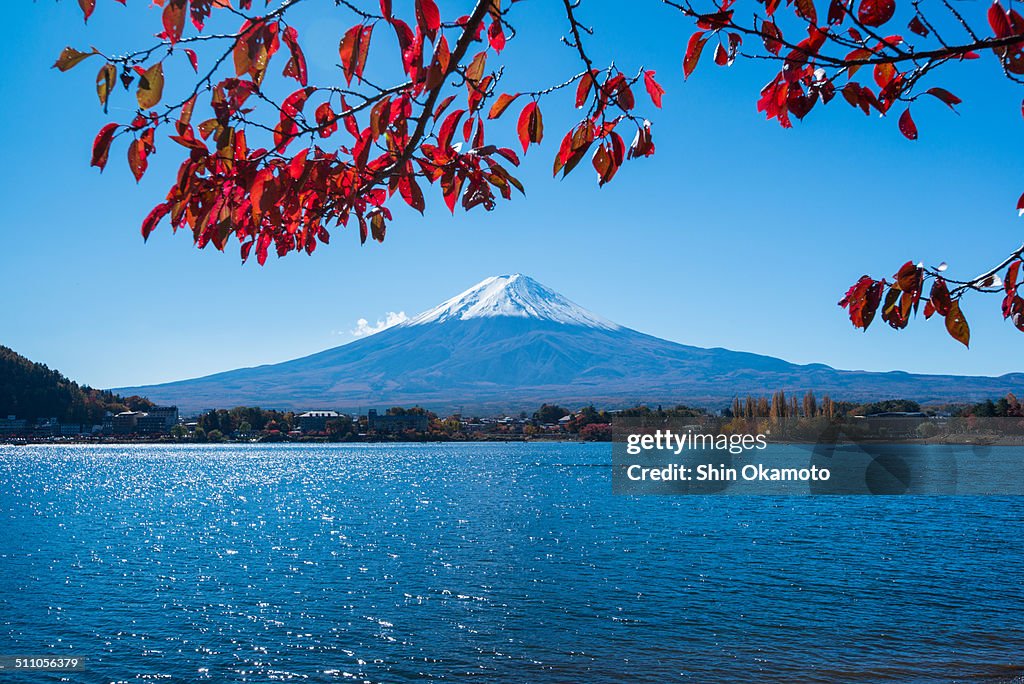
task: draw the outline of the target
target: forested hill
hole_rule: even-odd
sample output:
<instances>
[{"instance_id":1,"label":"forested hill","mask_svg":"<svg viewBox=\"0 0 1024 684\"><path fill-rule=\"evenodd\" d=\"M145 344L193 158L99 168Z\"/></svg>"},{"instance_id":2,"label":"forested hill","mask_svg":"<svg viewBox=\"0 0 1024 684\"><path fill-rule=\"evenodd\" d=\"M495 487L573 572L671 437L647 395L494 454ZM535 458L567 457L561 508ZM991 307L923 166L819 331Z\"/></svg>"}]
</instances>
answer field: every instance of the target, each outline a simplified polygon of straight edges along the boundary
<instances>
[{"instance_id":1,"label":"forested hill","mask_svg":"<svg viewBox=\"0 0 1024 684\"><path fill-rule=\"evenodd\" d=\"M101 422L105 411L120 412L128 409L141 410L152 406L152 402L140 397L123 398L113 393L82 386L43 364L35 363L4 346L0 346L0 417L11 415L31 420L55 417L62 422L96 424Z\"/></svg>"}]
</instances>

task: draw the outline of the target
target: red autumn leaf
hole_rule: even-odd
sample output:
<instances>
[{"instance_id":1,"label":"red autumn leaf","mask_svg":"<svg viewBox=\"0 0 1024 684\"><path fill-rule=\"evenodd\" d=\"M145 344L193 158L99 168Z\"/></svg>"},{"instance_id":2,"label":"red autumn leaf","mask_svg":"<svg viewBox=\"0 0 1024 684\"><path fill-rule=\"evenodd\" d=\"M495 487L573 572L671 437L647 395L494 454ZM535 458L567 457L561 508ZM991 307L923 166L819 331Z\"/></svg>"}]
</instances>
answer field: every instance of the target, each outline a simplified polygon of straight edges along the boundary
<instances>
[{"instance_id":1,"label":"red autumn leaf","mask_svg":"<svg viewBox=\"0 0 1024 684\"><path fill-rule=\"evenodd\" d=\"M343 37L339 46L339 54L346 82L350 84L353 77L361 80L363 72L365 68L373 25L357 25L350 28Z\"/></svg>"},{"instance_id":2,"label":"red autumn leaf","mask_svg":"<svg viewBox=\"0 0 1024 684\"><path fill-rule=\"evenodd\" d=\"M519 96L519 93L513 94L501 93L492 106L488 115L488 119L495 119L501 116L512 102Z\"/></svg>"},{"instance_id":3,"label":"red autumn leaf","mask_svg":"<svg viewBox=\"0 0 1024 684\"><path fill-rule=\"evenodd\" d=\"M422 191L416 181L414 176L403 176L399 181L399 190L401 195L408 205L423 214L425 207L424 197Z\"/></svg>"},{"instance_id":4,"label":"red autumn leaf","mask_svg":"<svg viewBox=\"0 0 1024 684\"><path fill-rule=\"evenodd\" d=\"M864 300L860 309L859 314L864 330L866 330L872 321L880 304L883 290L885 285L884 281L870 283L865 292Z\"/></svg>"},{"instance_id":5,"label":"red autumn leaf","mask_svg":"<svg viewBox=\"0 0 1024 684\"><path fill-rule=\"evenodd\" d=\"M734 14L733 10L725 10L709 14L705 14L698 17L696 23L699 28L706 30L715 30L727 27L731 21Z\"/></svg>"},{"instance_id":6,"label":"red autumn leaf","mask_svg":"<svg viewBox=\"0 0 1024 684\"><path fill-rule=\"evenodd\" d=\"M645 87L654 105L658 108L662 108L662 98L665 91L656 81L654 77L656 72L652 70L648 70L644 72L644 79Z\"/></svg>"},{"instance_id":7,"label":"red autumn leaf","mask_svg":"<svg viewBox=\"0 0 1024 684\"><path fill-rule=\"evenodd\" d=\"M415 5L415 12L418 26L422 32L433 40L440 26L440 16L438 8L434 0L416 0Z\"/></svg>"},{"instance_id":8,"label":"red autumn leaf","mask_svg":"<svg viewBox=\"0 0 1024 684\"><path fill-rule=\"evenodd\" d=\"M842 24L845 19L847 12L847 5L849 4L849 0L831 0L827 18L827 23L830 25L837 25Z\"/></svg>"},{"instance_id":9,"label":"red autumn leaf","mask_svg":"<svg viewBox=\"0 0 1024 684\"><path fill-rule=\"evenodd\" d=\"M947 330L953 338L962 343L965 347L969 347L970 335L970 330L967 322L960 308L958 301L952 301L949 312L945 316Z\"/></svg>"},{"instance_id":10,"label":"red autumn leaf","mask_svg":"<svg viewBox=\"0 0 1024 684\"><path fill-rule=\"evenodd\" d=\"M698 63L702 51L707 40L704 36L704 32L698 31L691 36L685 53L683 65L684 77L687 78L692 74Z\"/></svg>"},{"instance_id":11,"label":"red autumn leaf","mask_svg":"<svg viewBox=\"0 0 1024 684\"><path fill-rule=\"evenodd\" d=\"M148 240L149 236L157 226L162 219L169 213L172 207L172 202L165 202L156 206L147 216L144 220L141 227L141 232L144 240Z\"/></svg>"},{"instance_id":12,"label":"red autumn leaf","mask_svg":"<svg viewBox=\"0 0 1024 684\"><path fill-rule=\"evenodd\" d=\"M557 175L562 170L564 178L579 163L592 143L594 138L593 127L588 119L569 132L563 137L553 165L553 175Z\"/></svg>"},{"instance_id":13,"label":"red autumn leaf","mask_svg":"<svg viewBox=\"0 0 1024 684\"><path fill-rule=\"evenodd\" d=\"M937 98L947 105L951 109L955 110L955 105L960 104L962 100L947 90L939 87L932 87L925 92Z\"/></svg>"},{"instance_id":14,"label":"red autumn leaf","mask_svg":"<svg viewBox=\"0 0 1024 684\"><path fill-rule=\"evenodd\" d=\"M194 72L198 73L198 58L196 52L191 49L187 48L184 50L194 71Z\"/></svg>"},{"instance_id":15,"label":"red autumn leaf","mask_svg":"<svg viewBox=\"0 0 1024 684\"><path fill-rule=\"evenodd\" d=\"M813 0L795 0L796 10L797 15L804 19L812 25L817 25L817 15Z\"/></svg>"},{"instance_id":16,"label":"red autumn leaf","mask_svg":"<svg viewBox=\"0 0 1024 684\"><path fill-rule=\"evenodd\" d=\"M140 181L148 167L147 152L144 141L140 138L131 142L129 145L127 154L129 166L137 182Z\"/></svg>"},{"instance_id":17,"label":"red autumn leaf","mask_svg":"<svg viewBox=\"0 0 1024 684\"><path fill-rule=\"evenodd\" d=\"M874 27L880 26L890 20L893 16L895 12L895 0L862 0L858 10L858 17L859 21L867 26Z\"/></svg>"},{"instance_id":18,"label":"red autumn leaf","mask_svg":"<svg viewBox=\"0 0 1024 684\"><path fill-rule=\"evenodd\" d=\"M948 288L943 278L936 278L933 284L930 294L930 300L929 300L939 314L945 317L950 311L952 306L952 302Z\"/></svg>"},{"instance_id":19,"label":"red autumn leaf","mask_svg":"<svg viewBox=\"0 0 1024 684\"><path fill-rule=\"evenodd\" d=\"M598 174L600 187L612 180L622 162L622 156L620 151L616 151L614 146L599 145L595 151L592 160L593 165Z\"/></svg>"},{"instance_id":20,"label":"red autumn leaf","mask_svg":"<svg viewBox=\"0 0 1024 684\"><path fill-rule=\"evenodd\" d=\"M110 123L101 128L94 141L92 152L91 166L97 167L103 170L107 162L110 147L115 133L118 127L117 123Z\"/></svg>"},{"instance_id":21,"label":"red autumn leaf","mask_svg":"<svg viewBox=\"0 0 1024 684\"><path fill-rule=\"evenodd\" d=\"M928 28L922 22L919 17L915 16L908 24L908 28L914 33L923 37L927 37L930 32Z\"/></svg>"},{"instance_id":22,"label":"red autumn leaf","mask_svg":"<svg viewBox=\"0 0 1024 684\"><path fill-rule=\"evenodd\" d=\"M167 0L162 15L162 21L167 38L172 44L181 39L184 28L187 9L187 4L186 0Z\"/></svg>"},{"instance_id":23,"label":"red autumn leaf","mask_svg":"<svg viewBox=\"0 0 1024 684\"><path fill-rule=\"evenodd\" d=\"M996 38L1003 38L1011 35L1013 31L1006 12L1002 7L998 1L989 6L987 17Z\"/></svg>"},{"instance_id":24,"label":"red autumn leaf","mask_svg":"<svg viewBox=\"0 0 1024 684\"><path fill-rule=\"evenodd\" d=\"M268 255L268 249L272 240L272 233L264 231L260 235L258 239L256 248L258 264L262 266L266 262Z\"/></svg>"},{"instance_id":25,"label":"red autumn leaf","mask_svg":"<svg viewBox=\"0 0 1024 684\"><path fill-rule=\"evenodd\" d=\"M614 94L616 104L623 110L629 110L634 108L635 104L635 99L624 75L620 74L605 84L604 88L609 95Z\"/></svg>"},{"instance_id":26,"label":"red autumn leaf","mask_svg":"<svg viewBox=\"0 0 1024 684\"><path fill-rule=\"evenodd\" d=\"M95 9L95 0L78 0L78 4L83 12L86 23Z\"/></svg>"},{"instance_id":27,"label":"red autumn leaf","mask_svg":"<svg viewBox=\"0 0 1024 684\"><path fill-rule=\"evenodd\" d=\"M730 60L727 51L720 42L716 47L714 55L714 60L717 66L724 66L728 65Z\"/></svg>"},{"instance_id":28,"label":"red autumn leaf","mask_svg":"<svg viewBox=\"0 0 1024 684\"><path fill-rule=\"evenodd\" d=\"M298 133L298 126L295 119L304 107L309 96L315 89L307 87L294 92L285 99L281 107L281 120L274 130L274 141L276 150L281 151L289 145Z\"/></svg>"},{"instance_id":29,"label":"red autumn leaf","mask_svg":"<svg viewBox=\"0 0 1024 684\"><path fill-rule=\"evenodd\" d=\"M782 34L780 30L774 22L765 21L761 23L759 31L766 49L773 54L778 55L782 46Z\"/></svg>"},{"instance_id":30,"label":"red autumn leaf","mask_svg":"<svg viewBox=\"0 0 1024 684\"><path fill-rule=\"evenodd\" d=\"M599 180L599 185L603 185L606 181L605 178L608 173L612 163L611 157L608 153L604 145L599 145L595 150L592 159L592 163L598 174Z\"/></svg>"},{"instance_id":31,"label":"red autumn leaf","mask_svg":"<svg viewBox=\"0 0 1024 684\"><path fill-rule=\"evenodd\" d=\"M449 147L456 127L461 117L465 114L465 110L460 109L452 112L446 117L441 126L437 135L438 143L440 147L445 148Z\"/></svg>"},{"instance_id":32,"label":"red autumn leaf","mask_svg":"<svg viewBox=\"0 0 1024 684\"><path fill-rule=\"evenodd\" d=\"M581 77L577 87L575 104L576 108L581 108L586 102L589 96L590 91L596 84L596 77L594 73L584 73Z\"/></svg>"},{"instance_id":33,"label":"red autumn leaf","mask_svg":"<svg viewBox=\"0 0 1024 684\"><path fill-rule=\"evenodd\" d=\"M301 85L306 86L308 81L306 60L304 54L299 45L297 32L293 27L289 26L285 30L282 35L283 40L289 49L291 57L286 66L283 73L284 76L295 78Z\"/></svg>"},{"instance_id":34,"label":"red autumn leaf","mask_svg":"<svg viewBox=\"0 0 1024 684\"><path fill-rule=\"evenodd\" d=\"M540 143L543 136L543 124L540 110L536 102L532 101L525 106L520 115L517 126L517 131L525 153L530 143Z\"/></svg>"},{"instance_id":35,"label":"red autumn leaf","mask_svg":"<svg viewBox=\"0 0 1024 684\"><path fill-rule=\"evenodd\" d=\"M350 83L354 72L356 54L357 54L359 36L361 35L361 26L357 25L350 28L344 35L339 45L339 55L344 75L347 83Z\"/></svg>"},{"instance_id":36,"label":"red autumn leaf","mask_svg":"<svg viewBox=\"0 0 1024 684\"><path fill-rule=\"evenodd\" d=\"M355 76L362 81L362 77L368 57L368 52L370 45L372 33L374 27L372 23L363 27L361 33L355 67Z\"/></svg>"},{"instance_id":37,"label":"red autumn leaf","mask_svg":"<svg viewBox=\"0 0 1024 684\"><path fill-rule=\"evenodd\" d=\"M885 286L885 281L875 281L865 274L854 285L850 287L845 296L839 303L840 307L847 308L851 322L855 327L867 330L873 319L881 299L882 293Z\"/></svg>"},{"instance_id":38,"label":"red autumn leaf","mask_svg":"<svg viewBox=\"0 0 1024 684\"><path fill-rule=\"evenodd\" d=\"M370 121L370 131L375 139L381 135L387 128L390 121L391 101L391 97L387 97L378 101L371 110Z\"/></svg>"},{"instance_id":39,"label":"red autumn leaf","mask_svg":"<svg viewBox=\"0 0 1024 684\"><path fill-rule=\"evenodd\" d=\"M500 19L495 19L490 25L488 31L488 37L490 46L497 52L500 52L505 46L506 40Z\"/></svg>"},{"instance_id":40,"label":"red autumn leaf","mask_svg":"<svg viewBox=\"0 0 1024 684\"><path fill-rule=\"evenodd\" d=\"M918 137L917 127L912 118L909 108L907 108L900 117L898 124L899 130L904 136L910 140L916 140Z\"/></svg>"},{"instance_id":41,"label":"red autumn leaf","mask_svg":"<svg viewBox=\"0 0 1024 684\"><path fill-rule=\"evenodd\" d=\"M435 122L440 118L440 115L444 113L450 105L456 98L456 95L449 95L436 107L433 114L433 118Z\"/></svg>"},{"instance_id":42,"label":"red autumn leaf","mask_svg":"<svg viewBox=\"0 0 1024 684\"><path fill-rule=\"evenodd\" d=\"M1022 263L1019 259L1009 265L1004 281L1004 289L1008 292L1016 292L1018 278Z\"/></svg>"},{"instance_id":43,"label":"red autumn leaf","mask_svg":"<svg viewBox=\"0 0 1024 684\"><path fill-rule=\"evenodd\" d=\"M916 265L911 261L907 261L895 275L896 283L900 290L909 294L913 297L915 305L920 296L924 273L922 268Z\"/></svg>"},{"instance_id":44,"label":"red autumn leaf","mask_svg":"<svg viewBox=\"0 0 1024 684\"><path fill-rule=\"evenodd\" d=\"M319 134L321 138L325 138L329 137L338 130L337 117L329 102L324 102L315 109L315 118L319 127Z\"/></svg>"},{"instance_id":45,"label":"red autumn leaf","mask_svg":"<svg viewBox=\"0 0 1024 684\"><path fill-rule=\"evenodd\" d=\"M890 84L896 75L896 68L890 63L876 64L873 70L873 76L876 83L880 88L884 88Z\"/></svg>"},{"instance_id":46,"label":"red autumn leaf","mask_svg":"<svg viewBox=\"0 0 1024 684\"><path fill-rule=\"evenodd\" d=\"M907 325L909 321L909 299L902 295L901 291L893 285L886 294L882 307L882 319L894 329L899 330L904 329Z\"/></svg>"},{"instance_id":47,"label":"red autumn leaf","mask_svg":"<svg viewBox=\"0 0 1024 684\"><path fill-rule=\"evenodd\" d=\"M633 140L627 153L627 158L631 159L635 158L651 156L655 153L655 147L653 141L650 122L645 120L642 127L638 127L637 132Z\"/></svg>"}]
</instances>

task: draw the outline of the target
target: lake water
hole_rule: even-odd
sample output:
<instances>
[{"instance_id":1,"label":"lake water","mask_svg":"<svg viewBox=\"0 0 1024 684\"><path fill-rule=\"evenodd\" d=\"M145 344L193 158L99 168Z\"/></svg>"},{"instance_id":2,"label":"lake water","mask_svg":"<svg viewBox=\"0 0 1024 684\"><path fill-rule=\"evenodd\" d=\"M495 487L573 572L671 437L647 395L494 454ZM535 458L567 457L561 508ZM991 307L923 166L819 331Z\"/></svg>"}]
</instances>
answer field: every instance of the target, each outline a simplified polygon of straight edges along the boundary
<instances>
[{"instance_id":1,"label":"lake water","mask_svg":"<svg viewBox=\"0 0 1024 684\"><path fill-rule=\"evenodd\" d=\"M218 682L476 680L485 681L880 681L1021 681L1024 663L1024 497L909 497L612 496L608 444L471 445L0 447L0 655L75 655L86 658L86 671L63 674L71 682L210 681ZM59 681L59 676L0 673L0 681Z\"/></svg>"}]
</instances>

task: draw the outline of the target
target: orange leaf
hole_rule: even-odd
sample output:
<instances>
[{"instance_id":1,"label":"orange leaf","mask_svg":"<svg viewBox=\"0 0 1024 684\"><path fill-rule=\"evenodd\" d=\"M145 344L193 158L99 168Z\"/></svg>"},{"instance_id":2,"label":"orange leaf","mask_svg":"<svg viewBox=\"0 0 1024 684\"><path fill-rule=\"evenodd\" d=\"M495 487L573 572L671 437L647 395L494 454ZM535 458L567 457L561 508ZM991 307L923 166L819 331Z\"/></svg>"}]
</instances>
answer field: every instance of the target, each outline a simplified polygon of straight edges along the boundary
<instances>
[{"instance_id":1,"label":"orange leaf","mask_svg":"<svg viewBox=\"0 0 1024 684\"><path fill-rule=\"evenodd\" d=\"M702 31L698 31L693 34L689 40L683 63L684 77L687 78L693 73L699 61L704 46L707 41Z\"/></svg>"},{"instance_id":2,"label":"orange leaf","mask_svg":"<svg viewBox=\"0 0 1024 684\"><path fill-rule=\"evenodd\" d=\"M504 93L499 95L489 112L488 117L490 119L495 119L501 116L512 102L519 96L519 93L513 94L508 94Z\"/></svg>"},{"instance_id":3,"label":"orange leaf","mask_svg":"<svg viewBox=\"0 0 1024 684\"><path fill-rule=\"evenodd\" d=\"M949 312L945 317L947 330L952 337L969 348L970 334L969 326L960 309L958 301L952 301Z\"/></svg>"},{"instance_id":4,"label":"orange leaf","mask_svg":"<svg viewBox=\"0 0 1024 684\"><path fill-rule=\"evenodd\" d=\"M64 48L57 60L52 67L57 68L62 72L66 72L87 58L97 54L95 50L85 53L68 46Z\"/></svg>"}]
</instances>

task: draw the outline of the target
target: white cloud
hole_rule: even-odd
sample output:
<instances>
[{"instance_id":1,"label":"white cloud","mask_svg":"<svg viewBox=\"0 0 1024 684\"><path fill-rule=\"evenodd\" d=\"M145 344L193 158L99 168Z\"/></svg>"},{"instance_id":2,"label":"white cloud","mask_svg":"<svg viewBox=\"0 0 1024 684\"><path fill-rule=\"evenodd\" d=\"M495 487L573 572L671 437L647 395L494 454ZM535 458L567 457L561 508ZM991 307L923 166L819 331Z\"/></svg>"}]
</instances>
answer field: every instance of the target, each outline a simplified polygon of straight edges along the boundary
<instances>
[{"instance_id":1,"label":"white cloud","mask_svg":"<svg viewBox=\"0 0 1024 684\"><path fill-rule=\"evenodd\" d=\"M377 320L376 324L371 325L367 319L363 318L359 319L356 324L356 328L350 331L351 335L356 338L364 337L375 334L409 319L404 311L400 312L387 312L386 316L384 320Z\"/></svg>"}]
</instances>

